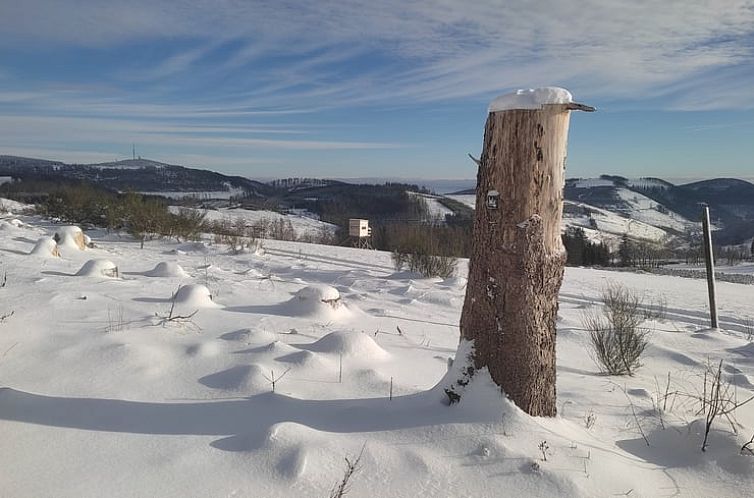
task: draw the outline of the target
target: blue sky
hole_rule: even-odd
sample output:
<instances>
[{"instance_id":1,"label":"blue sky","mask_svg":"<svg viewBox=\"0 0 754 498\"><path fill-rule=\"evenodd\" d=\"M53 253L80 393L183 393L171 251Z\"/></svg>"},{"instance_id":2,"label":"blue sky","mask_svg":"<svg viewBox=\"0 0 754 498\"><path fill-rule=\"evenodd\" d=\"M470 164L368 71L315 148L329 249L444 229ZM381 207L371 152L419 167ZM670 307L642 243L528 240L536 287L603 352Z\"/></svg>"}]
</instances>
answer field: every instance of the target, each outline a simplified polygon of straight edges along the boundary
<instances>
[{"instance_id":1,"label":"blue sky","mask_svg":"<svg viewBox=\"0 0 754 498\"><path fill-rule=\"evenodd\" d=\"M132 142L142 157L253 177L295 176L469 178L476 174L465 153L479 154L487 105L496 95L518 88L554 85L569 88L577 100L598 107L597 114L574 113L571 124L568 176L593 176L602 173L679 178L726 176L754 177L754 0L574 1L365 1L120 0L0 0L0 153L81 162L95 162L130 157Z\"/></svg>"}]
</instances>

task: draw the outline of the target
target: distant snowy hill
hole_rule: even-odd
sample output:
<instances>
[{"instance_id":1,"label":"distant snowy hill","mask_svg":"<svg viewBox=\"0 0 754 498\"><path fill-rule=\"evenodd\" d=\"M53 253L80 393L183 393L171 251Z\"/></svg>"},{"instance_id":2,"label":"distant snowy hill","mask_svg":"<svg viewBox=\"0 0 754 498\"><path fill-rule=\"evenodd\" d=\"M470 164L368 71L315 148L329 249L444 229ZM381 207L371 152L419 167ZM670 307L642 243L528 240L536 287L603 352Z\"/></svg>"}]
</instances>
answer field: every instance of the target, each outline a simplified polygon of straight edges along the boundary
<instances>
[{"instance_id":1,"label":"distant snowy hill","mask_svg":"<svg viewBox=\"0 0 754 498\"><path fill-rule=\"evenodd\" d=\"M658 178L629 179L624 177L604 175L598 178L583 178L567 179L565 187L564 227L573 226L583 227L592 239L606 238L611 239L626 234L633 238L658 241L668 237L679 237L685 239L696 236L700 228L699 220L702 203L709 204L716 229L716 240L722 244L739 244L754 237L754 184L736 179L721 179L707 180L684 185L676 185ZM476 204L474 190L466 190L447 196L472 207Z\"/></svg>"}]
</instances>

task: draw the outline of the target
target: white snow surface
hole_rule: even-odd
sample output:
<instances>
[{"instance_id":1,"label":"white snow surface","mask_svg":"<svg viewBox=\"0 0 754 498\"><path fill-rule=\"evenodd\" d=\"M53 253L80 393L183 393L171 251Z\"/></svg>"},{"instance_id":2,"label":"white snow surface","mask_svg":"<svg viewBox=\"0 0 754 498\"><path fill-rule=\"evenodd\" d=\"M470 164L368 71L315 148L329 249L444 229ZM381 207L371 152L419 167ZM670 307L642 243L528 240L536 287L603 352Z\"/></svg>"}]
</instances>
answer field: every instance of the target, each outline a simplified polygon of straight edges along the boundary
<instances>
[{"instance_id":1,"label":"white snow surface","mask_svg":"<svg viewBox=\"0 0 754 498\"><path fill-rule=\"evenodd\" d=\"M572 95L568 90L558 87L540 87L542 88L519 89L515 91L498 96L490 103L488 112L495 112L518 109L540 109L543 105L550 104L563 104L573 102Z\"/></svg>"},{"instance_id":2,"label":"white snow surface","mask_svg":"<svg viewBox=\"0 0 754 498\"><path fill-rule=\"evenodd\" d=\"M0 215L18 213L24 213L30 211L34 209L33 205L26 204L16 201L4 198L0 198Z\"/></svg>"},{"instance_id":3,"label":"white snow surface","mask_svg":"<svg viewBox=\"0 0 754 498\"><path fill-rule=\"evenodd\" d=\"M466 265L463 261L455 278L441 280L394 272L389 252L265 240L265 253L233 255L209 243L203 251L178 253L174 242L148 241L143 250L129 237L92 231L95 248L44 260L27 255L38 238L51 230L33 217L22 217L23 224L0 231L0 259L9 279L0 292L0 315L15 311L0 327L0 495L18 498L54 496L64 498L162 496L287 497L326 496L343 477L344 457L354 458L364 448L360 470L352 476L350 497L494 497L504 491L523 497L685 496L747 497L754 485L754 457L739 453L754 431L754 402L736 411L737 434L725 420L714 423L707 452L700 451L703 426L694 404L679 398L658 417L658 397L670 372L673 390L700 391L705 365L724 359L724 379L734 383L739 401L754 394L754 344L747 340L747 323L753 316L754 286L718 282L721 331L706 329L706 281L655 275L566 268L558 319L558 417L530 418L503 397L482 368L455 405L447 406L444 390L454 379L471 344L466 342L448 374L448 363L459 347L458 323L465 291ZM589 358L587 333L582 330L581 318L608 282L618 282L650 299L667 299L667 320L647 323L652 330L642 366L633 377L603 377ZM74 277L74 273L90 258L108 259L121 269L121 279ZM182 279L145 276L168 255L190 275ZM197 312L188 322L163 322L179 282L194 286L176 296L182 316ZM300 301L316 305L313 313L301 313ZM335 307L320 299L340 297ZM538 447L546 441L546 460Z\"/></svg>"}]
</instances>

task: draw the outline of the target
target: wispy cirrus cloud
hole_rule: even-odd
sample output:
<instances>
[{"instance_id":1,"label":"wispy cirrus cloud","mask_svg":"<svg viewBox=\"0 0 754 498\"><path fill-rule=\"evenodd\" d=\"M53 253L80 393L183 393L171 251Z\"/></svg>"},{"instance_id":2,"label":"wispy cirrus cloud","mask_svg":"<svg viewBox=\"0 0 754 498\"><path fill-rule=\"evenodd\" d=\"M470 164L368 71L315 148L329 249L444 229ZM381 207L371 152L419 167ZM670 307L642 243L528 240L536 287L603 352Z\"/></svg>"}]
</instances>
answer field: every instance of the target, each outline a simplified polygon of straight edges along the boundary
<instances>
[{"instance_id":1,"label":"wispy cirrus cloud","mask_svg":"<svg viewBox=\"0 0 754 498\"><path fill-rule=\"evenodd\" d=\"M394 140L373 140L369 131L359 136L347 122L349 113L388 108L416 109L439 105L487 101L503 89L558 83L590 103L617 109L717 110L754 108L754 0L636 0L553 0L531 1L373 0L338 1L132 0L105 3L98 0L27 0L3 4L0 20L0 53L24 55L15 58L0 83L0 109L4 114L34 116L0 139L0 147L38 143L46 135L51 142L113 143L127 139L181 150L183 155L203 155L208 148L242 150L250 157L265 150L361 150L403 147ZM49 75L38 67L61 53L72 62ZM59 118L81 118L56 136L48 124ZM341 137L313 125L331 125L341 119ZM296 136L303 128L293 122L309 124L307 137Z\"/></svg>"},{"instance_id":2,"label":"wispy cirrus cloud","mask_svg":"<svg viewBox=\"0 0 754 498\"><path fill-rule=\"evenodd\" d=\"M143 39L163 41L179 38L194 40L192 48L170 54L142 75L155 78L215 67L243 67L262 58L304 55L304 59L266 67L257 78L290 99L306 99L316 87L338 80L342 84L364 85L364 77L380 90L364 96L380 103L391 99L433 101L485 95L520 82L561 81L605 99L640 98L642 92L654 93L666 86L711 70L745 64L753 59L754 3L750 0L684 1L596 1L545 0L534 6L528 1L457 2L449 0L405 2L395 0L342 2L324 0L316 2L154 1L133 0L113 3L88 0L61 3L54 0L29 0L4 7L5 13L0 22L5 42L44 40L101 48ZM334 71L338 64L368 52L380 55L377 72L367 63L357 70ZM231 41L236 44L210 61L200 61L211 50ZM294 78L298 85L272 84Z\"/></svg>"}]
</instances>

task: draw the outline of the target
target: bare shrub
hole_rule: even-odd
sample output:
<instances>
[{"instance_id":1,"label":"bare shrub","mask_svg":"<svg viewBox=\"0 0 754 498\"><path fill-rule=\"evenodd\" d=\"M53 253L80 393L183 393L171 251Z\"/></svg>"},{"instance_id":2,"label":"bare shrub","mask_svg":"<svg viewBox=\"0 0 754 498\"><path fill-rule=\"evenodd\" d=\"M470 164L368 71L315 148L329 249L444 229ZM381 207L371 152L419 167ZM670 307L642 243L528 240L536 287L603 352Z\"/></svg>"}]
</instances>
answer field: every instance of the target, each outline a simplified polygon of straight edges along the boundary
<instances>
[{"instance_id":1,"label":"bare shrub","mask_svg":"<svg viewBox=\"0 0 754 498\"><path fill-rule=\"evenodd\" d=\"M657 297L648 301L642 309L642 315L645 320L664 321L667 317L667 300L663 294Z\"/></svg>"},{"instance_id":2,"label":"bare shrub","mask_svg":"<svg viewBox=\"0 0 754 498\"><path fill-rule=\"evenodd\" d=\"M744 332L747 340L751 342L754 338L754 318L746 317L743 322Z\"/></svg>"},{"instance_id":3,"label":"bare shrub","mask_svg":"<svg viewBox=\"0 0 754 498\"><path fill-rule=\"evenodd\" d=\"M391 257L396 271L401 271L408 263L409 255L410 254L396 250L392 252Z\"/></svg>"},{"instance_id":4,"label":"bare shrub","mask_svg":"<svg viewBox=\"0 0 754 498\"><path fill-rule=\"evenodd\" d=\"M542 455L542 461L547 461L547 456L549 452L550 448L546 440L542 440L538 446L538 448Z\"/></svg>"},{"instance_id":5,"label":"bare shrub","mask_svg":"<svg viewBox=\"0 0 754 498\"><path fill-rule=\"evenodd\" d=\"M591 429L595 424L597 419L596 415L592 409L591 409L585 414L584 419L584 423L587 430Z\"/></svg>"},{"instance_id":6,"label":"bare shrub","mask_svg":"<svg viewBox=\"0 0 754 498\"><path fill-rule=\"evenodd\" d=\"M106 332L110 333L113 332L119 332L123 330L125 325L124 315L124 311L122 305L117 304L113 310L108 304L107 313L108 321L108 325L106 328Z\"/></svg>"},{"instance_id":7,"label":"bare shrub","mask_svg":"<svg viewBox=\"0 0 754 498\"><path fill-rule=\"evenodd\" d=\"M638 295L619 284L609 284L602 292L603 305L599 312L586 312L582 319L585 328L589 333L593 357L605 374L612 375L632 375L637 368L641 366L640 359L648 343L648 330L641 327L644 317L641 311L642 300Z\"/></svg>"},{"instance_id":8,"label":"bare shrub","mask_svg":"<svg viewBox=\"0 0 754 498\"><path fill-rule=\"evenodd\" d=\"M704 376L703 392L697 398L701 405L700 411L705 417L705 430L701 450L706 451L708 444L708 439L713 423L719 418L725 418L729 423L733 432L737 433L735 414L736 409L753 400L754 395L742 401L738 400L735 386L730 382L723 379L722 372L723 361L721 359L715 369L712 365L707 365Z\"/></svg>"},{"instance_id":9,"label":"bare shrub","mask_svg":"<svg viewBox=\"0 0 754 498\"><path fill-rule=\"evenodd\" d=\"M197 330L202 330L199 326L194 323L193 318L198 312L198 309L187 315L179 315L175 313L176 298L177 290L171 299L171 305L167 313L163 313L155 312L155 326L159 325L160 326L165 327L170 324L174 324Z\"/></svg>"},{"instance_id":10,"label":"bare shrub","mask_svg":"<svg viewBox=\"0 0 754 498\"><path fill-rule=\"evenodd\" d=\"M400 270L405 267L412 271L420 273L426 277L436 277L447 278L452 277L455 273L457 265L457 257L430 254L420 250L408 253L397 250L392 253L393 262L396 270Z\"/></svg>"},{"instance_id":11,"label":"bare shrub","mask_svg":"<svg viewBox=\"0 0 754 498\"><path fill-rule=\"evenodd\" d=\"M281 375L277 376L275 375L274 370L271 370L271 374L269 378L263 374L263 376L271 385L272 392L274 393L276 388L277 383L292 369L290 368L286 369Z\"/></svg>"},{"instance_id":12,"label":"bare shrub","mask_svg":"<svg viewBox=\"0 0 754 498\"><path fill-rule=\"evenodd\" d=\"M754 456L754 435L752 435L752 436L748 442L741 446L740 452L742 455L747 454L753 456Z\"/></svg>"},{"instance_id":13,"label":"bare shrub","mask_svg":"<svg viewBox=\"0 0 754 498\"><path fill-rule=\"evenodd\" d=\"M361 469L361 460L363 456L365 445L364 445L355 460L352 460L345 456L346 468L343 477L339 483L333 488L328 498L341 498L347 494L350 489L350 481L354 474Z\"/></svg>"}]
</instances>

